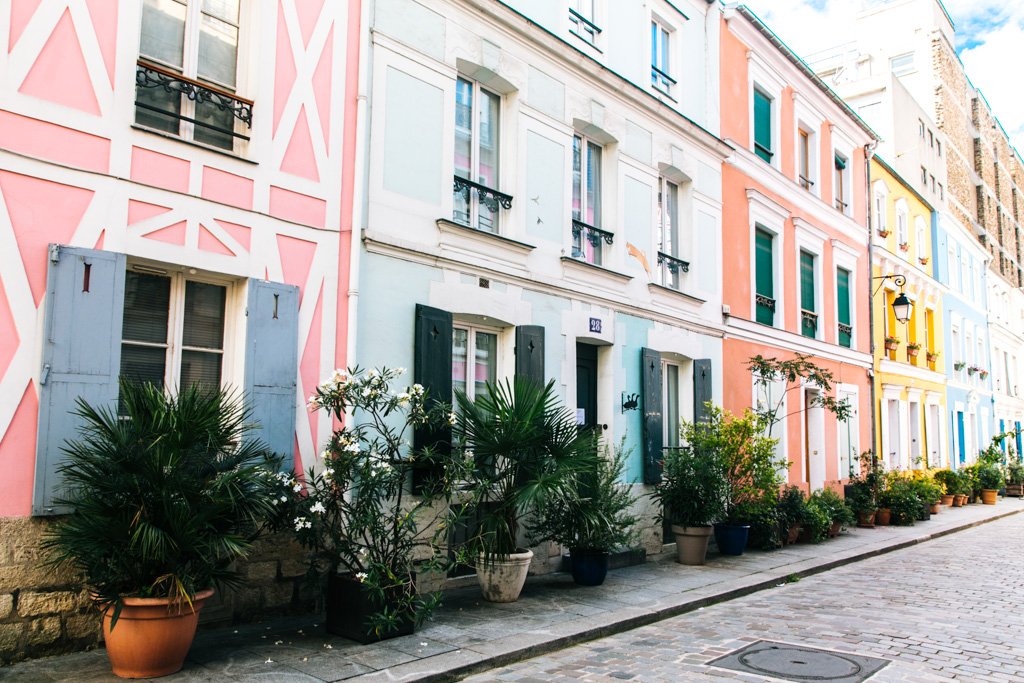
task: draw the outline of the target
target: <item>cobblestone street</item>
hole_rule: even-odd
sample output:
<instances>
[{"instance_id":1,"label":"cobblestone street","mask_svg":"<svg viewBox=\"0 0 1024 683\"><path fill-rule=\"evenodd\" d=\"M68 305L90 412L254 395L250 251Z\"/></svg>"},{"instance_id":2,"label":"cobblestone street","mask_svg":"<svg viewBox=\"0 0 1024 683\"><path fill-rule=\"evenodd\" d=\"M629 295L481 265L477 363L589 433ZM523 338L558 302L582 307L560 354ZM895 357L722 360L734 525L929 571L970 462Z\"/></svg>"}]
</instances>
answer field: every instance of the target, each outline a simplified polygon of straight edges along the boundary
<instances>
[{"instance_id":1,"label":"cobblestone street","mask_svg":"<svg viewBox=\"0 0 1024 683\"><path fill-rule=\"evenodd\" d=\"M870 680L875 681L1024 681L1024 614L1019 605L1024 596L1024 568L1018 548L1024 539L1024 516L1016 516L821 574L664 621L475 676L468 681L610 681L773 680L709 666L708 662L761 639L884 658L892 661Z\"/></svg>"}]
</instances>

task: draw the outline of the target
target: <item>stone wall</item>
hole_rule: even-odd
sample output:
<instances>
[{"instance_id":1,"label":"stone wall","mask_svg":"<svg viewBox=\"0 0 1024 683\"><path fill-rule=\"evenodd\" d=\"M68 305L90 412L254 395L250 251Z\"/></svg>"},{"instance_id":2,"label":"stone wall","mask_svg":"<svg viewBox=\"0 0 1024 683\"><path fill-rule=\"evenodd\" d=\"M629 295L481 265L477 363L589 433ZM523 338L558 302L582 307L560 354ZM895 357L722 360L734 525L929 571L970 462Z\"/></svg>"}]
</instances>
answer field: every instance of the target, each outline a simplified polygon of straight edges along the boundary
<instances>
[{"instance_id":1,"label":"stone wall","mask_svg":"<svg viewBox=\"0 0 1024 683\"><path fill-rule=\"evenodd\" d=\"M100 643L99 613L93 606L81 580L72 573L43 565L42 537L53 520L34 518L0 518L0 666L24 659L90 648ZM239 563L239 569L247 582L239 589L216 595L202 615L202 623L250 620L265 614L281 612L311 604L311 595L303 580L305 573L302 551L287 537L274 536L261 539L248 559Z\"/></svg>"}]
</instances>

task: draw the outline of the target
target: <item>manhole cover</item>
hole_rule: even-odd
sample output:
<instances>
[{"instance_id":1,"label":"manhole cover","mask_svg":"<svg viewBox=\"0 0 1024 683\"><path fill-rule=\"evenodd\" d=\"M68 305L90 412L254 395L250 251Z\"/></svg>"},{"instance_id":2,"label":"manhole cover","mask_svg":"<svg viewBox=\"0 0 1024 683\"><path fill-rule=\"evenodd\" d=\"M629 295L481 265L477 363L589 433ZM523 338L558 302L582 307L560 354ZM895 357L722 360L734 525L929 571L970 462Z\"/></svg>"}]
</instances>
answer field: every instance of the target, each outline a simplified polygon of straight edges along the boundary
<instances>
[{"instance_id":1,"label":"manhole cover","mask_svg":"<svg viewBox=\"0 0 1024 683\"><path fill-rule=\"evenodd\" d=\"M769 641L758 641L743 648L707 663L712 666L799 682L806 681L820 681L834 683L859 683L866 680L884 667L889 661L877 658Z\"/></svg>"}]
</instances>

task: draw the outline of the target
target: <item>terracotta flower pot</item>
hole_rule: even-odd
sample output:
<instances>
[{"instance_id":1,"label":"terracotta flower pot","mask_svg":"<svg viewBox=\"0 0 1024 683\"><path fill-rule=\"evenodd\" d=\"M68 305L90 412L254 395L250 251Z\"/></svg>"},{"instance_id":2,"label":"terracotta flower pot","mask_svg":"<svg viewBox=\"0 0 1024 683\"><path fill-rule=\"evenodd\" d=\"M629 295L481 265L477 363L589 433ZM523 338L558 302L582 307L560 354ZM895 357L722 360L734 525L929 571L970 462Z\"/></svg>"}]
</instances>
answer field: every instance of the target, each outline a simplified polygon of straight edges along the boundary
<instances>
[{"instance_id":1,"label":"terracotta flower pot","mask_svg":"<svg viewBox=\"0 0 1024 683\"><path fill-rule=\"evenodd\" d=\"M967 500L967 496L964 494L956 494L954 501L954 507L962 507L966 504Z\"/></svg>"},{"instance_id":2,"label":"terracotta flower pot","mask_svg":"<svg viewBox=\"0 0 1024 683\"><path fill-rule=\"evenodd\" d=\"M192 606L172 604L169 598L124 598L124 604L116 624L111 628L113 607L108 607L103 614L103 633L108 657L114 674L124 678L152 678L173 674L181 669L195 635L200 611L205 603L213 594L212 588L196 593L192 600Z\"/></svg>"},{"instance_id":3,"label":"terracotta flower pot","mask_svg":"<svg viewBox=\"0 0 1024 683\"><path fill-rule=\"evenodd\" d=\"M709 541L712 531L712 526L687 527L672 525L672 531L675 535L677 552L677 562L684 565L697 566L705 564Z\"/></svg>"},{"instance_id":4,"label":"terracotta flower pot","mask_svg":"<svg viewBox=\"0 0 1024 683\"><path fill-rule=\"evenodd\" d=\"M801 525L793 525L788 529L787 538L787 544L790 545L796 543L802 529Z\"/></svg>"},{"instance_id":5,"label":"terracotta flower pot","mask_svg":"<svg viewBox=\"0 0 1024 683\"><path fill-rule=\"evenodd\" d=\"M930 513L933 514L938 514L940 511L940 504L939 502L935 502L930 505Z\"/></svg>"},{"instance_id":6,"label":"terracotta flower pot","mask_svg":"<svg viewBox=\"0 0 1024 683\"><path fill-rule=\"evenodd\" d=\"M874 528L875 525L876 511L872 511L870 512L862 512L858 513L858 519L857 526L860 528Z\"/></svg>"},{"instance_id":7,"label":"terracotta flower pot","mask_svg":"<svg viewBox=\"0 0 1024 683\"><path fill-rule=\"evenodd\" d=\"M890 524L891 518L891 510L887 508L879 508L876 512L875 523L880 526L886 526Z\"/></svg>"},{"instance_id":8,"label":"terracotta flower pot","mask_svg":"<svg viewBox=\"0 0 1024 683\"><path fill-rule=\"evenodd\" d=\"M838 521L833 521L828 533L828 538L834 538L839 536L841 532L842 528L842 523Z\"/></svg>"},{"instance_id":9,"label":"terracotta flower pot","mask_svg":"<svg viewBox=\"0 0 1024 683\"><path fill-rule=\"evenodd\" d=\"M940 501L942 505L952 506L954 502L955 495L951 494L945 494L947 495L942 495Z\"/></svg>"},{"instance_id":10,"label":"terracotta flower pot","mask_svg":"<svg viewBox=\"0 0 1024 683\"><path fill-rule=\"evenodd\" d=\"M998 489L983 489L981 493L982 500L985 505L994 505L997 503L998 495Z\"/></svg>"},{"instance_id":11,"label":"terracotta flower pot","mask_svg":"<svg viewBox=\"0 0 1024 683\"><path fill-rule=\"evenodd\" d=\"M487 564L481 559L477 566L477 579L485 600L490 602L503 603L514 602L518 599L525 582L533 555L533 551L527 551L511 554L505 559L496 559Z\"/></svg>"}]
</instances>

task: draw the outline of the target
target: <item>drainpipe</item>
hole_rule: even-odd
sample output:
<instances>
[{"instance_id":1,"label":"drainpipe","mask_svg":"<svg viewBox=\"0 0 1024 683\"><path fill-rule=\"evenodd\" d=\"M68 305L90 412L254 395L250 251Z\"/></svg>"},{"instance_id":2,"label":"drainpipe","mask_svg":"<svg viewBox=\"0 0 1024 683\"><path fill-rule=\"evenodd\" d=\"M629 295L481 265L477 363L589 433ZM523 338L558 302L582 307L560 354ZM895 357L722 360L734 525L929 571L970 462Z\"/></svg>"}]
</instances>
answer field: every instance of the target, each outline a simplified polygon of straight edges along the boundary
<instances>
[{"instance_id":1,"label":"drainpipe","mask_svg":"<svg viewBox=\"0 0 1024 683\"><path fill-rule=\"evenodd\" d=\"M875 352L874 331L873 274L873 238L872 215L870 162L878 140L874 140L864 146L865 158L865 198L867 211L866 215L868 231L868 252L866 285L867 299L869 306L869 347L871 358L871 368L868 374L870 381L870 393L871 407L870 411L871 429L871 450L874 459L878 457L875 451L878 441L876 413L877 408L874 369Z\"/></svg>"}]
</instances>

